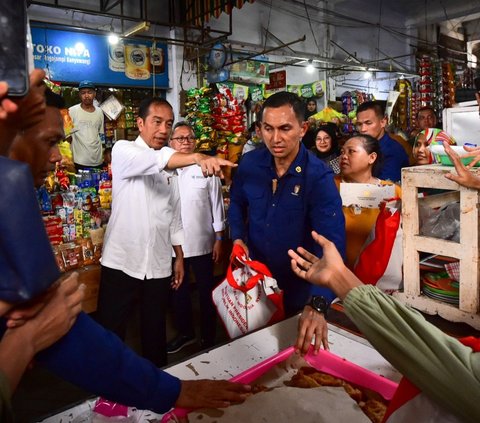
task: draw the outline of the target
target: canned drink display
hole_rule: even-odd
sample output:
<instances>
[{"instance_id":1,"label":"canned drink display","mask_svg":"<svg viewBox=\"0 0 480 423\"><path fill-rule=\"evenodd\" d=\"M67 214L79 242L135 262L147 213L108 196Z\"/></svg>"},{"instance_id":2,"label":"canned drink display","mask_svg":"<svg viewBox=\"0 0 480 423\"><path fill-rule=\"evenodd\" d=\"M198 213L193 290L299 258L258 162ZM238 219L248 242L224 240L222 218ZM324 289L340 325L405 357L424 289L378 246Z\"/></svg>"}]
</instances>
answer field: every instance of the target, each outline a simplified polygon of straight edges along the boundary
<instances>
[{"instance_id":1,"label":"canned drink display","mask_svg":"<svg viewBox=\"0 0 480 423\"><path fill-rule=\"evenodd\" d=\"M141 80L150 79L150 58L149 49L146 45L136 44L129 44L124 44L125 68L125 73L127 77L131 79Z\"/></svg>"},{"instance_id":2,"label":"canned drink display","mask_svg":"<svg viewBox=\"0 0 480 423\"><path fill-rule=\"evenodd\" d=\"M125 72L125 63L124 48L123 41L120 41L116 44L109 44L109 69L116 72Z\"/></svg>"},{"instance_id":3,"label":"canned drink display","mask_svg":"<svg viewBox=\"0 0 480 423\"><path fill-rule=\"evenodd\" d=\"M154 74L159 74L164 73L165 69L164 58L164 52L163 48L156 47L152 47L150 50L150 55L151 73Z\"/></svg>"}]
</instances>

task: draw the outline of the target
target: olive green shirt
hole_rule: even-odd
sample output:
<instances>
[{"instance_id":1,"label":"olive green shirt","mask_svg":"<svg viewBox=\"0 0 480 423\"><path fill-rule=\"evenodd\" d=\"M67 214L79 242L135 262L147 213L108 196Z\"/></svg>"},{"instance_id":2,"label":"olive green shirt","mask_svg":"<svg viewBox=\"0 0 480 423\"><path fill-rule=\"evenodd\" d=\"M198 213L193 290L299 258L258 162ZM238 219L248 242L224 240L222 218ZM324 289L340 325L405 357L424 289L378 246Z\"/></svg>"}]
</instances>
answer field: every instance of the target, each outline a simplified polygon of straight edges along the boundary
<instances>
[{"instance_id":1,"label":"olive green shirt","mask_svg":"<svg viewBox=\"0 0 480 423\"><path fill-rule=\"evenodd\" d=\"M471 422L480 422L480 352L475 353L471 349L427 322L421 314L391 297L386 295L372 285L362 285L351 290L344 300L345 312L359 328L374 347L399 371L434 401L464 420Z\"/></svg>"}]
</instances>

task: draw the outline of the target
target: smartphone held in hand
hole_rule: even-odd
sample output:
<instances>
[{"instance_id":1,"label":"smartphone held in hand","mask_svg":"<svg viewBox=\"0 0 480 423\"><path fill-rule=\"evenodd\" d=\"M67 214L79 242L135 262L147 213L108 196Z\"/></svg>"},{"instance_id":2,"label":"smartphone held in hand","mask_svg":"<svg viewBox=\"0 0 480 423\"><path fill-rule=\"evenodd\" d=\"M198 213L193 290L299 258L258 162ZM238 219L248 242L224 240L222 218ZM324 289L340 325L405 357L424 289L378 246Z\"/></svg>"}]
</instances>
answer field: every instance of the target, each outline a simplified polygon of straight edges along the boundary
<instances>
[{"instance_id":1,"label":"smartphone held in hand","mask_svg":"<svg viewBox=\"0 0 480 423\"><path fill-rule=\"evenodd\" d=\"M1 0L0 6L0 81L6 81L9 87L8 96L23 96L27 93L29 86L29 75L27 53L27 23L26 4L24 0Z\"/></svg>"}]
</instances>

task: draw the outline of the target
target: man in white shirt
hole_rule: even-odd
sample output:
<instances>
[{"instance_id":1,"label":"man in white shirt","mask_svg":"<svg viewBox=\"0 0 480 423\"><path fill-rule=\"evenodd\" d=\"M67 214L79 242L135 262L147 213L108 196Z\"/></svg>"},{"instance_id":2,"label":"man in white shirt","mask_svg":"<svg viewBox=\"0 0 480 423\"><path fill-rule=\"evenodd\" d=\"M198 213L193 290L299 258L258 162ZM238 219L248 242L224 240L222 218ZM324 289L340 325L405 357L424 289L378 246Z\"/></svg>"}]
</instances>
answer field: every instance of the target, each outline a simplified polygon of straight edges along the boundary
<instances>
[{"instance_id":1,"label":"man in white shirt","mask_svg":"<svg viewBox=\"0 0 480 423\"><path fill-rule=\"evenodd\" d=\"M214 287L214 263L218 263L221 256L222 243L225 226L225 214L222 193L222 186L220 178L216 177L205 178L198 166L189 166L177 170L181 204L181 216L186 239L182 245L184 257L185 281L173 294L173 302L175 325L178 332L177 337L167 344L167 353L173 353L178 352L185 346L195 342L192 308L188 280L190 266L194 274L200 301L200 325L201 345L202 349L215 345L216 313L212 300L212 291ZM195 138L194 131L188 123L180 122L175 125L169 145L175 150L184 153L193 153L195 148Z\"/></svg>"},{"instance_id":2,"label":"man in white shirt","mask_svg":"<svg viewBox=\"0 0 480 423\"><path fill-rule=\"evenodd\" d=\"M77 170L87 168L100 168L103 163L103 154L102 147L104 140L104 116L102 110L94 105L96 93L95 85L90 81L85 80L79 83L79 94L81 102L69 108L69 113L74 125L74 131L72 134L72 147L73 159Z\"/></svg>"},{"instance_id":3,"label":"man in white shirt","mask_svg":"<svg viewBox=\"0 0 480 423\"><path fill-rule=\"evenodd\" d=\"M172 107L166 100L159 98L147 98L140 104L137 122L140 134L134 142L123 140L116 142L112 150L112 212L105 236L102 260L102 272L98 303L97 318L100 323L124 339L127 321L130 316L130 310L138 294L140 299L142 354L159 367L167 364L165 319L170 286L176 290L182 282L184 273L182 245L184 240L180 214L179 199L175 176L167 170L195 164L200 165L203 176L221 175L221 165L234 166L231 162L197 153L183 154L166 147L174 120ZM172 244L176 255L172 279L171 253Z\"/></svg>"}]
</instances>

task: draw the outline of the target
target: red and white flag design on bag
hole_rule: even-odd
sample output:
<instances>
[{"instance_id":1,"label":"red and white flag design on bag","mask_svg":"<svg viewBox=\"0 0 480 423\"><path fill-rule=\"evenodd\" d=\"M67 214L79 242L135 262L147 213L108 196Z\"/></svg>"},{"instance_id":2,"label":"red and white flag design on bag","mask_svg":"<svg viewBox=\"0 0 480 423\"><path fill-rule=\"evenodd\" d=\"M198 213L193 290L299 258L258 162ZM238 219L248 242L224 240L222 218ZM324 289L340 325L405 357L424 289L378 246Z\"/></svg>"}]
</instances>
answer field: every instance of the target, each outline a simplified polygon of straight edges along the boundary
<instances>
[{"instance_id":1,"label":"red and white flag design on bag","mask_svg":"<svg viewBox=\"0 0 480 423\"><path fill-rule=\"evenodd\" d=\"M380 204L380 211L375 224L360 254L354 267L354 274L365 284L370 284L375 285L383 291L389 291L401 289L403 277L402 271L403 261L403 251L402 243L403 233L401 223L400 198L394 198L385 201Z\"/></svg>"},{"instance_id":2,"label":"red and white flag design on bag","mask_svg":"<svg viewBox=\"0 0 480 423\"><path fill-rule=\"evenodd\" d=\"M283 293L279 288L269 269L261 262L250 260L241 246L234 244L232 253L226 277L212 292L212 298L221 319L229 336L235 338L258 328L278 322L284 318Z\"/></svg>"}]
</instances>

